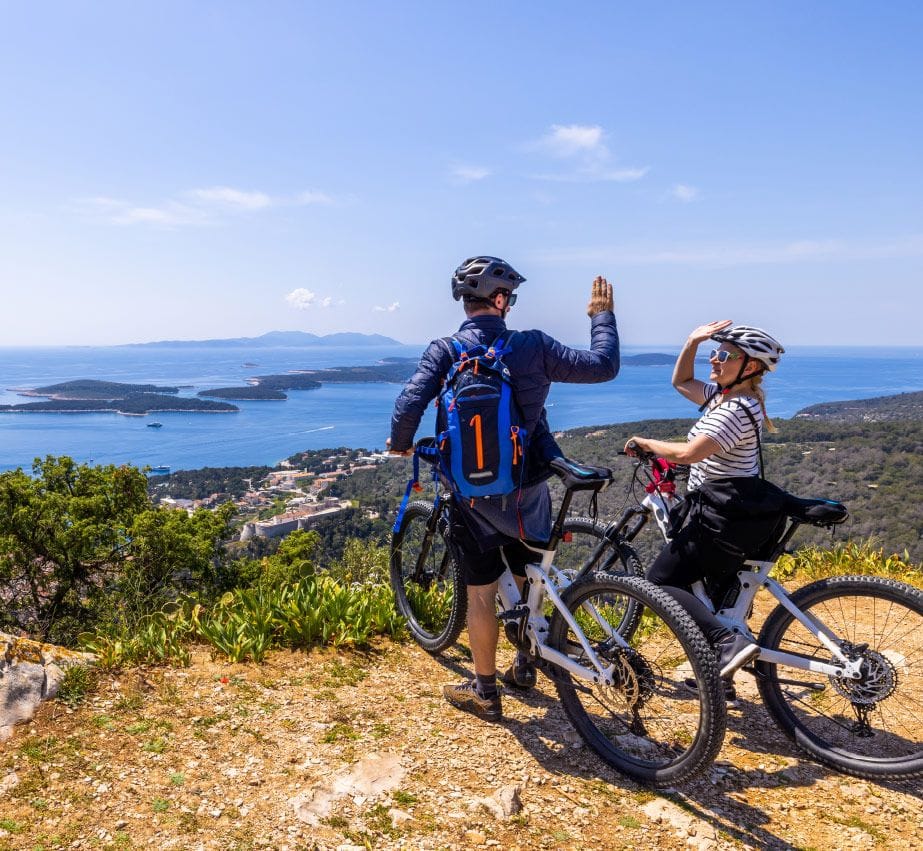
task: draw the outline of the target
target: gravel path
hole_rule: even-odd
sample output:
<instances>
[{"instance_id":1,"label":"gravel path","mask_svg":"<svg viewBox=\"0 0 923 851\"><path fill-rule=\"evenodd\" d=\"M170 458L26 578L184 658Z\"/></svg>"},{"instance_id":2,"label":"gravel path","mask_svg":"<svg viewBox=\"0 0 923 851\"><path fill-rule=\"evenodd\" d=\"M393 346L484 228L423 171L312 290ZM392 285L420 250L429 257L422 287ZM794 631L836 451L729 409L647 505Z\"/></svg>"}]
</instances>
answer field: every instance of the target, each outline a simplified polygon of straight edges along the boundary
<instances>
[{"instance_id":1,"label":"gravel path","mask_svg":"<svg viewBox=\"0 0 923 851\"><path fill-rule=\"evenodd\" d=\"M682 789L659 795L638 787L606 767L575 736L544 677L535 692L504 698L505 721L492 726L455 710L441 699L440 685L469 670L463 645L437 661L411 644L384 644L370 654L274 652L263 665L227 665L199 650L188 669L153 669L102 676L96 693L73 711L57 701L45 705L31 725L19 729L0 754L0 849L142 847L189 849L302 848L667 848L923 848L923 810L918 783L872 783L843 776L800 758L764 712L751 678L740 675L741 707L731 711L724 750L707 774Z\"/></svg>"}]
</instances>

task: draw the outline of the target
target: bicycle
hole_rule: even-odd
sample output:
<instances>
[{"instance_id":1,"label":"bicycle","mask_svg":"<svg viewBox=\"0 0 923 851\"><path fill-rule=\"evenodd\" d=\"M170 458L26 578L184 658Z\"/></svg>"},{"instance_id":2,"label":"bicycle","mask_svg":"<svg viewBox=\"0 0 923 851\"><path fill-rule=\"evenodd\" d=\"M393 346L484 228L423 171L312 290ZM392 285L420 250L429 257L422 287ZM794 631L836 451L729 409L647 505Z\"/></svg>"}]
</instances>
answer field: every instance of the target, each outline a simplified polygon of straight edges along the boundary
<instances>
[{"instance_id":1,"label":"bicycle","mask_svg":"<svg viewBox=\"0 0 923 851\"><path fill-rule=\"evenodd\" d=\"M454 644L466 623L467 601L463 584L447 545L450 517L454 495L444 487L432 449L436 445L433 438L423 438L415 447L412 484L408 483L408 494L418 487L420 461L432 467L435 497L432 501L410 500L392 529L391 561L390 572L398 607L414 640L429 653L438 654ZM607 573L617 573L644 578L644 570L640 557L629 544L620 541L603 552L595 545L601 529L591 518L567 516L552 567L559 584L566 584L579 574L584 575L591 569ZM631 632L641 617L640 607L629 601L620 623L622 632Z\"/></svg>"},{"instance_id":2,"label":"bicycle","mask_svg":"<svg viewBox=\"0 0 923 851\"><path fill-rule=\"evenodd\" d=\"M587 566L566 573L554 566L554 556L564 538L567 512L575 492L597 493L611 483L611 470L581 466L561 457L550 464L564 485L564 493L549 539L526 570L525 586L521 593L509 569L500 577L498 593L498 617L515 646L529 655L554 684L566 714L584 741L608 764L640 782L659 787L675 785L693 777L711 763L722 745L727 713L715 658L700 631L686 612L667 593L636 576L606 574ZM437 487L434 503L416 502L407 505L394 524L391 563L391 581L398 610L406 618L413 638L431 653L439 652L455 640L463 624L457 619L464 610L465 591L452 555L450 517L454 495ZM418 445L414 455L416 481L419 459L436 464L432 446ZM697 694L690 694L683 681L691 676L697 682Z\"/></svg>"},{"instance_id":3,"label":"bicycle","mask_svg":"<svg viewBox=\"0 0 923 851\"><path fill-rule=\"evenodd\" d=\"M747 558L731 582L694 582L690 589L727 628L754 639L761 649L756 661L742 669L754 676L761 699L780 730L810 757L842 772L867 779L904 779L923 776L923 592L910 585L884 577L849 575L818 580L790 594L769 574L801 525L831 528L845 521L849 513L841 502L791 497L787 506L787 522L780 538L762 558ZM639 453L629 490L638 502L609 525L595 524L592 534L599 540L594 552L597 562L614 542L631 541L652 517L665 540L670 540L669 513L681 503L663 472L662 460L647 453ZM778 601L755 639L747 623L753 611L754 597L763 589ZM640 500L634 490L642 468L647 475L646 495Z\"/></svg>"}]
</instances>

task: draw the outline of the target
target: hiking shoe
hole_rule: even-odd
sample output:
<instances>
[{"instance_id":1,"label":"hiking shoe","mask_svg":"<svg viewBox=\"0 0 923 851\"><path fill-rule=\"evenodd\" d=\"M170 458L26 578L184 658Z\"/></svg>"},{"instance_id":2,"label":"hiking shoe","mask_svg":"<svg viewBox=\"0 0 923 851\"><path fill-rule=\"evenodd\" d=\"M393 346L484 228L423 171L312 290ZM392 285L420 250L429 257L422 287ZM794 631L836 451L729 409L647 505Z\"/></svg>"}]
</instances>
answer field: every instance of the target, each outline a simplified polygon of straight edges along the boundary
<instances>
[{"instance_id":1,"label":"hiking shoe","mask_svg":"<svg viewBox=\"0 0 923 851\"><path fill-rule=\"evenodd\" d=\"M760 649L758 645L742 634L733 634L717 642L715 650L718 657L719 675L723 678L729 677L740 668L759 655Z\"/></svg>"},{"instance_id":2,"label":"hiking shoe","mask_svg":"<svg viewBox=\"0 0 923 851\"><path fill-rule=\"evenodd\" d=\"M723 690L726 703L729 707L734 707L738 706L737 692L730 678L722 679ZM698 694L698 681L692 677L684 679L684 684L687 689L694 694Z\"/></svg>"},{"instance_id":3,"label":"hiking shoe","mask_svg":"<svg viewBox=\"0 0 923 851\"><path fill-rule=\"evenodd\" d=\"M504 672L498 677L503 683L519 689L528 689L532 688L536 685L537 677L536 669L534 664L528 661L519 666L515 662Z\"/></svg>"},{"instance_id":4,"label":"hiking shoe","mask_svg":"<svg viewBox=\"0 0 923 851\"><path fill-rule=\"evenodd\" d=\"M443 693L446 700L457 708L471 713L485 720L492 721L499 721L502 717L502 709L499 693L489 697L482 697L475 688L475 681L470 680L460 684L451 684L443 686Z\"/></svg>"}]
</instances>

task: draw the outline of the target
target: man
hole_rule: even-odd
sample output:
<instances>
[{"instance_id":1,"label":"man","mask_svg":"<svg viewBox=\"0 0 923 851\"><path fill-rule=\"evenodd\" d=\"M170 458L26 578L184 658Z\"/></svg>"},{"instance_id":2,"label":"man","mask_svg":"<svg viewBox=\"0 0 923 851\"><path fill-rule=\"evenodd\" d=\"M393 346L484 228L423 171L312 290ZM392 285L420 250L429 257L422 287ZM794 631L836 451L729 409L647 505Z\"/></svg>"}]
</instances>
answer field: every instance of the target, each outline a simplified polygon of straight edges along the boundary
<instances>
[{"instance_id":1,"label":"man","mask_svg":"<svg viewBox=\"0 0 923 851\"><path fill-rule=\"evenodd\" d=\"M595 278L587 311L591 319L591 345L589 351L570 349L538 329L507 334L505 319L517 296L514 291L526 279L504 261L496 257L480 256L467 259L455 271L451 282L453 299L463 301L466 318L454 336L465 346L490 345L502 336L511 351L504 355L528 439L525 479L520 493L512 497L457 501L451 531L455 557L467 587L468 605L467 622L476 680L444 687L444 696L452 705L488 720L500 720L502 711L496 680L496 656L499 628L494 605L498 580L507 565L522 586L525 566L536 558L525 542L540 545L547 541L551 525L550 495L545 481L550 474L547 461L562 454L548 427L544 405L552 382L598 383L614 378L619 368L619 346L611 287L603 277ZM456 357L452 344L443 338L430 342L417 367L396 401L392 418L390 452L411 455L414 435L427 405L436 397ZM520 688L530 688L536 681L535 667L521 651L512 666L501 676L504 683Z\"/></svg>"}]
</instances>

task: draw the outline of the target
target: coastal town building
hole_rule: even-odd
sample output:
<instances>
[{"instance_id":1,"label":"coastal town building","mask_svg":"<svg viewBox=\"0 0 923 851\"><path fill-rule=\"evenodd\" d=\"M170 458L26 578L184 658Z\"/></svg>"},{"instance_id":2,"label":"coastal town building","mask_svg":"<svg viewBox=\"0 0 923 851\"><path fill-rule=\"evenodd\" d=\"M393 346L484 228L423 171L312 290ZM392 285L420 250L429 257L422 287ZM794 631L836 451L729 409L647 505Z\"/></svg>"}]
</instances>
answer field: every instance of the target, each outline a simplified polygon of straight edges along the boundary
<instances>
[{"instance_id":1,"label":"coastal town building","mask_svg":"<svg viewBox=\"0 0 923 851\"><path fill-rule=\"evenodd\" d=\"M251 521L243 524L239 541L246 541L256 536L270 538L282 537L296 530L309 528L320 518L327 517L345 510L352 505L348 500L340 500L334 497L328 497L323 500L315 502L307 502L266 520L260 521Z\"/></svg>"}]
</instances>

